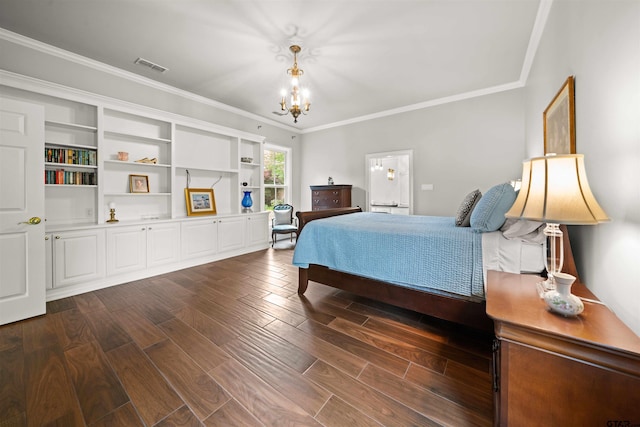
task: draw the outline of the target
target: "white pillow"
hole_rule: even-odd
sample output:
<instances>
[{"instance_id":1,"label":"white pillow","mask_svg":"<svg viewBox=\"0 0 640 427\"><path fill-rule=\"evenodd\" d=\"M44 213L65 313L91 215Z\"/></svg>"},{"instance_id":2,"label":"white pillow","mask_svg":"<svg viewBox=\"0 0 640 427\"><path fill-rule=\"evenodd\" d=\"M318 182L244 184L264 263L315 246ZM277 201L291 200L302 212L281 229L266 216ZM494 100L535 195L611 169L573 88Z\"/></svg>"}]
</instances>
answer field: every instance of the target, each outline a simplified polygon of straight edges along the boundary
<instances>
[{"instance_id":1,"label":"white pillow","mask_svg":"<svg viewBox=\"0 0 640 427\"><path fill-rule=\"evenodd\" d=\"M513 218L508 218L500 229L506 239L515 239L517 238L527 242L542 244L544 240L543 227L544 223L535 221Z\"/></svg>"},{"instance_id":2,"label":"white pillow","mask_svg":"<svg viewBox=\"0 0 640 427\"><path fill-rule=\"evenodd\" d=\"M275 218L274 225L291 225L291 209L286 209L282 210L273 210Z\"/></svg>"}]
</instances>

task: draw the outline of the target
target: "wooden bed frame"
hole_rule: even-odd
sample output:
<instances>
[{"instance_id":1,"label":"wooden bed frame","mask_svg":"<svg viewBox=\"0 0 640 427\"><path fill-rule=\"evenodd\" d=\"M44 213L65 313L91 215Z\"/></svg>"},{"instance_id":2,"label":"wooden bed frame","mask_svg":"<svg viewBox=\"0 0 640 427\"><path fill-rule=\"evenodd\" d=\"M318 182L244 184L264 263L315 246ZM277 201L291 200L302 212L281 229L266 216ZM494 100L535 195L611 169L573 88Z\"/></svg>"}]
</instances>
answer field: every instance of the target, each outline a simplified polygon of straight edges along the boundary
<instances>
[{"instance_id":1,"label":"wooden bed frame","mask_svg":"<svg viewBox=\"0 0 640 427\"><path fill-rule=\"evenodd\" d=\"M313 281L355 294L445 320L461 324L485 331L493 331L493 323L486 313L486 301L476 302L445 295L421 291L334 270L319 265L311 264L308 269L299 268L298 294L303 295L308 286L308 281ZM298 237L306 224L313 220L339 215L361 212L361 208L345 208L314 211L300 211L296 213L298 220ZM566 227L561 225L564 235L564 266L563 271L578 277Z\"/></svg>"}]
</instances>

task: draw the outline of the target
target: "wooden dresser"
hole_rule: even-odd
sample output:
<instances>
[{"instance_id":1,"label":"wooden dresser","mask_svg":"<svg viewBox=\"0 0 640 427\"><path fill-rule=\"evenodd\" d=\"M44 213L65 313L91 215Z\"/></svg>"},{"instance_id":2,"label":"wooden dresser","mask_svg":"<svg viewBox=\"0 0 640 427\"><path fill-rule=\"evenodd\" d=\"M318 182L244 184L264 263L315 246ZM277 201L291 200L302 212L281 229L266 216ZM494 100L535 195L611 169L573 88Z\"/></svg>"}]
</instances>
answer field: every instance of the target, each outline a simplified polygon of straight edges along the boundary
<instances>
[{"instance_id":1,"label":"wooden dresser","mask_svg":"<svg viewBox=\"0 0 640 427\"><path fill-rule=\"evenodd\" d=\"M319 210L339 208L347 207L351 207L351 193L352 185L317 185L313 186L310 186L312 199L312 210Z\"/></svg>"},{"instance_id":2,"label":"wooden dresser","mask_svg":"<svg viewBox=\"0 0 640 427\"><path fill-rule=\"evenodd\" d=\"M495 324L494 366L495 416L496 425L513 426L527 425L564 426L627 426L640 425L640 338L624 324L604 305L586 302L584 312L576 318L566 318L552 313L538 296L535 285L540 277L489 271L487 279L486 312ZM572 293L585 298L598 300L584 285L577 283L572 286Z\"/></svg>"}]
</instances>

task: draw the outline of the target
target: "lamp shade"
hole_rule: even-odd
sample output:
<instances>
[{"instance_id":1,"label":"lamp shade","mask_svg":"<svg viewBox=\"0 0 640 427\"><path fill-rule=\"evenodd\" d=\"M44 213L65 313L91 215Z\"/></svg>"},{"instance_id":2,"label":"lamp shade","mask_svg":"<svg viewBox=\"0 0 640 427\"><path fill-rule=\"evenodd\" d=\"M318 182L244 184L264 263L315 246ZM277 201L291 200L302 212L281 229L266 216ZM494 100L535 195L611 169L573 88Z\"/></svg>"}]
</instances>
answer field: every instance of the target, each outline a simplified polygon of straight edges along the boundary
<instances>
[{"instance_id":1,"label":"lamp shade","mask_svg":"<svg viewBox=\"0 0 640 427\"><path fill-rule=\"evenodd\" d=\"M522 185L517 198L510 210L504 215L508 218L518 218L551 223L560 223L570 225L593 224L610 220L594 197L588 183L584 165L584 156L578 153L570 155L557 155L533 158L523 162Z\"/></svg>"}]
</instances>

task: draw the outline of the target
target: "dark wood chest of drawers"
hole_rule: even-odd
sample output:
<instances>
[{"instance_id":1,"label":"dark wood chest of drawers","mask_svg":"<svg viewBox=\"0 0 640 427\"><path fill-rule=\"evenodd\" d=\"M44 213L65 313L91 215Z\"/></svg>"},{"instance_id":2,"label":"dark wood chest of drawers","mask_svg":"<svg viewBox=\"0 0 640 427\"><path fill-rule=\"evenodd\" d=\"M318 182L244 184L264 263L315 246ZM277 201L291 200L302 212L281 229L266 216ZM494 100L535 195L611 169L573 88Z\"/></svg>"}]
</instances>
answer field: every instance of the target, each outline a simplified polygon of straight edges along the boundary
<instances>
[{"instance_id":1,"label":"dark wood chest of drawers","mask_svg":"<svg viewBox=\"0 0 640 427\"><path fill-rule=\"evenodd\" d=\"M319 210L348 207L351 207L351 193L352 185L318 185L316 186L310 186L312 198L312 210Z\"/></svg>"}]
</instances>

